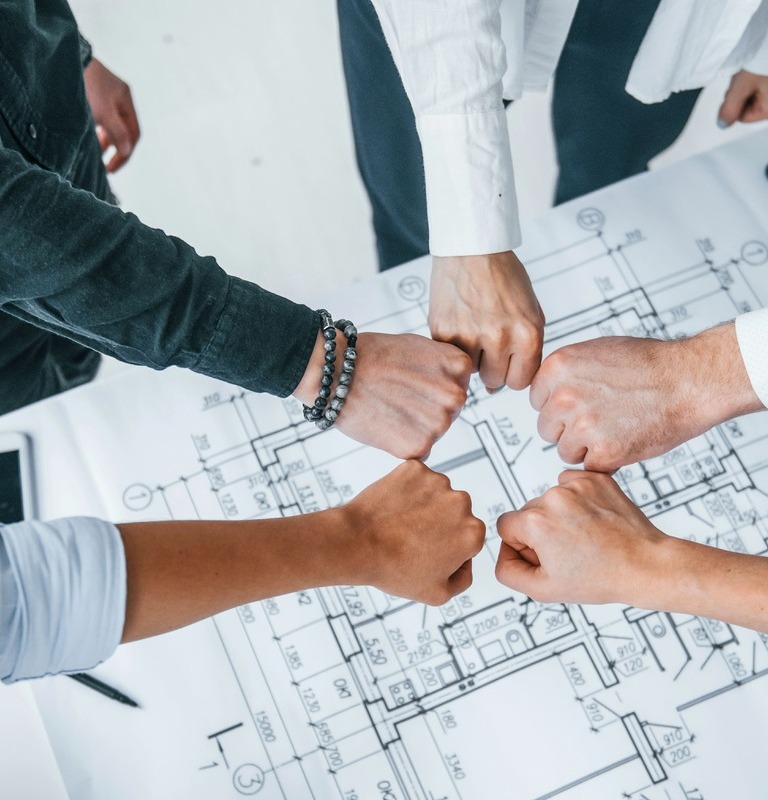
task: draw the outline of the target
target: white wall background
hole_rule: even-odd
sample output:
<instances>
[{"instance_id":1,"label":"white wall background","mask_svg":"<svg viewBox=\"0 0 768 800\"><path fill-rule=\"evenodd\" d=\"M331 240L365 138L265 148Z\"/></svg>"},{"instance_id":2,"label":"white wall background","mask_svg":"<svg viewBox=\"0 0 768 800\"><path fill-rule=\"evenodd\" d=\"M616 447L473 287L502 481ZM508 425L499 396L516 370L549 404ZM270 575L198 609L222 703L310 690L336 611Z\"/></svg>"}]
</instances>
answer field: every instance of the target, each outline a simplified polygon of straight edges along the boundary
<instances>
[{"instance_id":1,"label":"white wall background","mask_svg":"<svg viewBox=\"0 0 768 800\"><path fill-rule=\"evenodd\" d=\"M144 134L132 160L112 182L124 208L134 211L147 223L184 238L204 254L214 254L225 269L308 304L322 291L376 272L367 201L356 171L338 45L334 0L70 0L84 33L93 43L95 55L131 85ZM59 800L65 796L27 687L0 688L0 797L15 800ZM525 214L535 215L548 208L556 170L546 95L523 98L509 112L520 202ZM722 81L706 89L681 140L658 160L660 165L714 146L751 130L739 125L724 133L715 127L716 113L726 84Z\"/></svg>"}]
</instances>

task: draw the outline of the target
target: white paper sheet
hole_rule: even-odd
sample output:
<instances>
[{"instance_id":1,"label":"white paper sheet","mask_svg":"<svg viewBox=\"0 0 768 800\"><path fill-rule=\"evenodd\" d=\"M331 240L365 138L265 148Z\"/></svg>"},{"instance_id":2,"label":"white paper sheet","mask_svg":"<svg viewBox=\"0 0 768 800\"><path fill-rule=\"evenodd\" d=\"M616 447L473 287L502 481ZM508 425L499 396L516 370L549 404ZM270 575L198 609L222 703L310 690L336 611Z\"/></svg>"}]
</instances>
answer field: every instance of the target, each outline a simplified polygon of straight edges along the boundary
<instances>
[{"instance_id":1,"label":"white paper sheet","mask_svg":"<svg viewBox=\"0 0 768 800\"><path fill-rule=\"evenodd\" d=\"M546 490L562 468L554 449L539 439L526 393L487 394L474 382L470 402L428 462L472 494L475 512L489 523L486 546L475 562L475 584L440 610L405 602L366 587L339 587L299 593L245 606L165 637L123 647L95 673L141 702L141 711L124 707L61 677L36 683L35 693L72 800L146 798L304 800L474 800L481 798L592 800L715 800L765 797L764 744L768 739L768 637L711 620L617 606L581 607L537 604L500 586L494 579L497 516ZM267 517L300 513L341 503L393 467L395 460L332 432L320 434L302 419L298 406L180 371L158 374L138 369L4 418L4 428L30 431L36 442L43 514L94 513L115 520ZM521 258L528 267L549 321L546 352L573 341L614 333L671 338L687 335L768 303L768 135L762 133L662 171L639 177L554 210L527 227ZM672 533L743 552L765 553L768 527L768 413L732 421L662 457L621 470L617 480L658 526ZM418 261L333 297L330 307L369 330L426 332L428 264Z\"/></svg>"}]
</instances>

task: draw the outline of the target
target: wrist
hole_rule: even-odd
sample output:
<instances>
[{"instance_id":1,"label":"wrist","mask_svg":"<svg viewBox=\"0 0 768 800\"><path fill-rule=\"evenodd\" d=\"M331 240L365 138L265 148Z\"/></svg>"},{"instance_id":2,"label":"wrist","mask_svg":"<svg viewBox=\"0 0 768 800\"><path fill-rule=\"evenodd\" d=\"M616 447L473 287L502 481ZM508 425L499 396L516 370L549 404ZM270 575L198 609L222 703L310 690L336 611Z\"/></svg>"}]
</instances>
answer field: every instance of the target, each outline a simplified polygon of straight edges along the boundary
<instances>
[{"instance_id":1,"label":"wrist","mask_svg":"<svg viewBox=\"0 0 768 800\"><path fill-rule=\"evenodd\" d=\"M357 503L354 499L346 504L329 509L323 513L327 516L323 521L327 544L323 559L328 563L325 567L327 573L333 580L327 585L373 585L376 574L377 551L373 539L368 530L368 515L359 513L356 509Z\"/></svg>"},{"instance_id":2,"label":"wrist","mask_svg":"<svg viewBox=\"0 0 768 800\"><path fill-rule=\"evenodd\" d=\"M459 269L476 269L491 268L494 266L503 266L509 263L511 259L516 259L512 251L502 251L504 252L482 254L447 256L432 256L433 267L444 270Z\"/></svg>"},{"instance_id":3,"label":"wrist","mask_svg":"<svg viewBox=\"0 0 768 800\"><path fill-rule=\"evenodd\" d=\"M686 386L686 412L702 419L704 430L737 416L759 410L763 407L752 386L741 356L734 323L729 323L709 329L681 342L685 354L684 361L686 367L683 372Z\"/></svg>"},{"instance_id":4,"label":"wrist","mask_svg":"<svg viewBox=\"0 0 768 800\"><path fill-rule=\"evenodd\" d=\"M323 367L325 363L325 355L324 338L321 331L318 331L317 337L304 373L299 383L296 387L293 393L294 397L306 405L311 405L317 393L317 388L320 384L323 372Z\"/></svg>"},{"instance_id":5,"label":"wrist","mask_svg":"<svg viewBox=\"0 0 768 800\"><path fill-rule=\"evenodd\" d=\"M685 565L685 552L681 553L690 542L677 539L660 531L648 521L653 534L646 538L643 545L635 555L631 578L628 582L628 596L622 601L635 607L645 609L667 610L680 609L680 593L685 594L683 580L686 574Z\"/></svg>"}]
</instances>

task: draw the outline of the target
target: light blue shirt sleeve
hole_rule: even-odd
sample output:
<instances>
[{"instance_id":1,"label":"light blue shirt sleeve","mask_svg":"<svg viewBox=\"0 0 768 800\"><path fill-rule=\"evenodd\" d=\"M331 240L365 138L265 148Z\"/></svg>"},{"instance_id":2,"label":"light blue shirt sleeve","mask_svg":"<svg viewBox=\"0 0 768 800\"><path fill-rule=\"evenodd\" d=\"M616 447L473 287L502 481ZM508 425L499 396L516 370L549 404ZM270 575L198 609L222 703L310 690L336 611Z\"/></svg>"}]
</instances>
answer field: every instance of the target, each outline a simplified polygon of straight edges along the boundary
<instances>
[{"instance_id":1,"label":"light blue shirt sleeve","mask_svg":"<svg viewBox=\"0 0 768 800\"><path fill-rule=\"evenodd\" d=\"M123 545L119 532L113 524L89 517L73 517L50 522L26 521L0 527L0 679L5 683L64 672L74 672L90 669L110 656L120 642L124 625L126 597L126 566Z\"/></svg>"}]
</instances>

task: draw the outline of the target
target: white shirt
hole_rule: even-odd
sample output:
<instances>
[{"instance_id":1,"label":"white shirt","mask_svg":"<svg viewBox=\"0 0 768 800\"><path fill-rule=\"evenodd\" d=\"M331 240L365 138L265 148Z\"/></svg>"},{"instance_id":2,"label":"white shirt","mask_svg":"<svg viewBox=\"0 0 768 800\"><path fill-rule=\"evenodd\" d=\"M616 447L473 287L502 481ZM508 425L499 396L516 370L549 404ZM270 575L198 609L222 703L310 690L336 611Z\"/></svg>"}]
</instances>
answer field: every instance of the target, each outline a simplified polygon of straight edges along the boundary
<instances>
[{"instance_id":1,"label":"white shirt","mask_svg":"<svg viewBox=\"0 0 768 800\"><path fill-rule=\"evenodd\" d=\"M515 99L526 90L544 90L554 72L577 6L577 0L372 0L414 111L423 150L431 253L446 256L501 252L517 247L521 241L507 126L502 98ZM731 75L743 68L758 74L768 74L768 0L661 0L628 76L626 90L642 102L659 102L674 92L703 86L721 74ZM747 322L737 326L742 353L757 353L759 342L768 343L768 322ZM763 403L768 405L768 357L744 356L750 377Z\"/></svg>"},{"instance_id":2,"label":"white shirt","mask_svg":"<svg viewBox=\"0 0 768 800\"><path fill-rule=\"evenodd\" d=\"M511 156L502 98L515 99L525 90L545 89L556 67L578 0L372 0L414 111L424 157L431 252L436 255L457 255L501 252L521 244ZM643 102L657 102L680 90L701 87L720 74L732 74L742 68L768 75L768 0L662 0L628 76L627 90Z\"/></svg>"},{"instance_id":3,"label":"white shirt","mask_svg":"<svg viewBox=\"0 0 768 800\"><path fill-rule=\"evenodd\" d=\"M125 618L126 596L126 562L120 533L114 525L94 518L74 517L50 522L26 521L0 527L0 680L6 683L63 672L76 672L91 668L111 655L121 640Z\"/></svg>"},{"instance_id":4,"label":"white shirt","mask_svg":"<svg viewBox=\"0 0 768 800\"><path fill-rule=\"evenodd\" d=\"M762 404L768 408L768 309L761 309L737 317L735 326L738 344L752 386Z\"/></svg>"}]
</instances>

